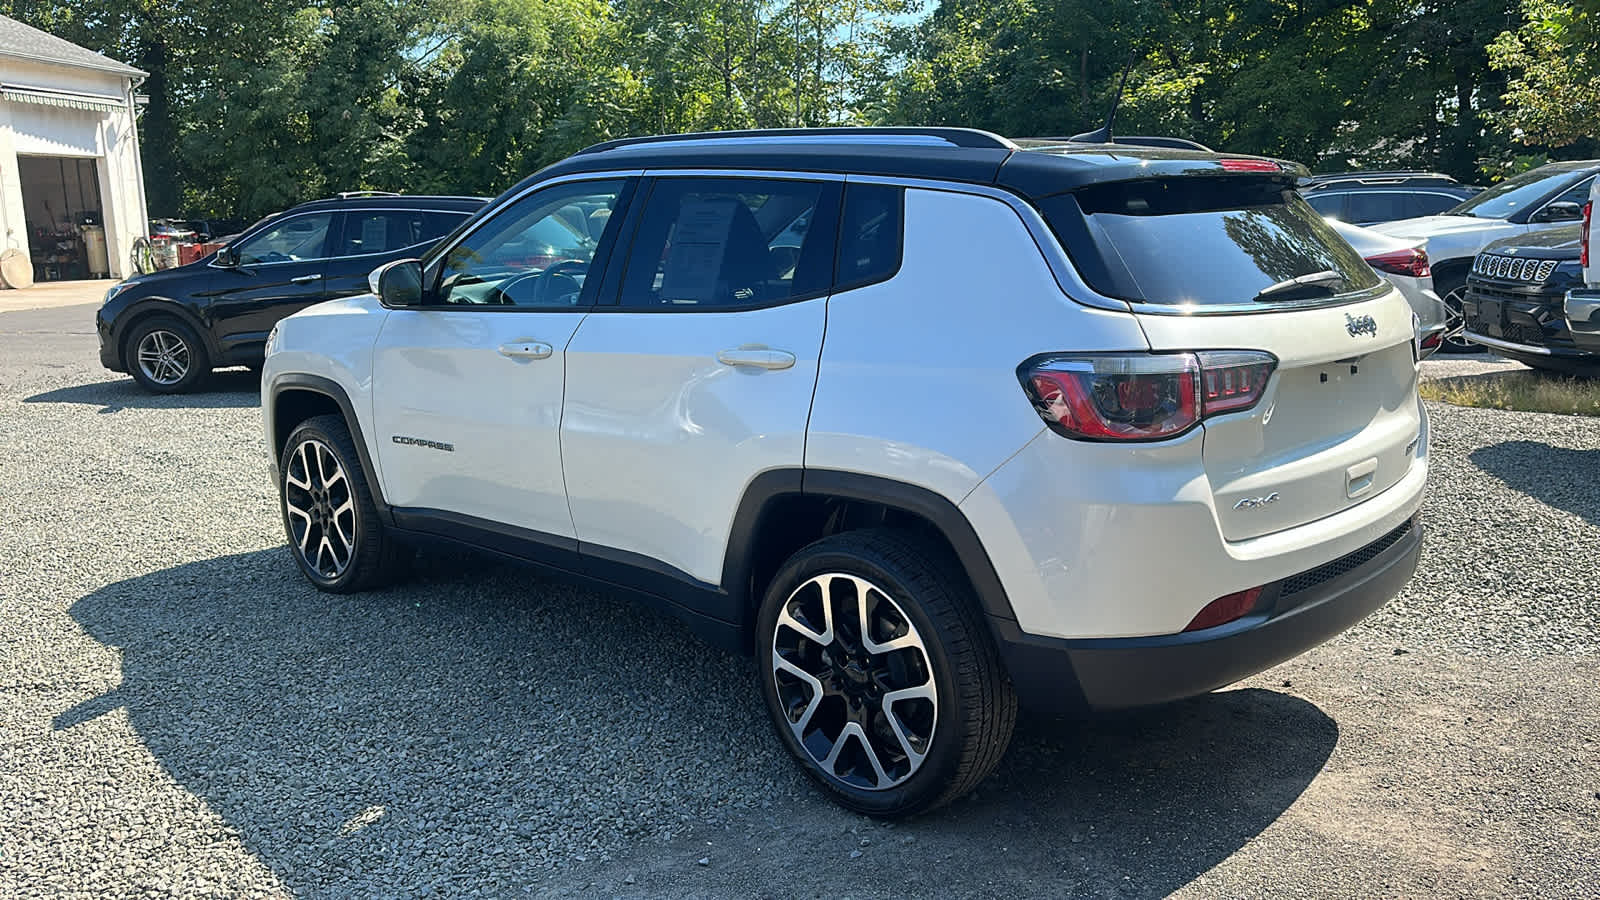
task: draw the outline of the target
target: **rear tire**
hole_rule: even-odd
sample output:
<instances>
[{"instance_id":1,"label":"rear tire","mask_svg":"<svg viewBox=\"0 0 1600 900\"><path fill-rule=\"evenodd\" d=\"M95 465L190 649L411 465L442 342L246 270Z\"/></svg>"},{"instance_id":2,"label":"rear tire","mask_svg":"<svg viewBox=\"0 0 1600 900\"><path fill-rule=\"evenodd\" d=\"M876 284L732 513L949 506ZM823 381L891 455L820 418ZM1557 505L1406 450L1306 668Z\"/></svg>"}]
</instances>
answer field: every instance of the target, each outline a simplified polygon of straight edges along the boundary
<instances>
[{"instance_id":1,"label":"rear tire","mask_svg":"<svg viewBox=\"0 0 1600 900\"><path fill-rule=\"evenodd\" d=\"M332 593L353 593L385 586L404 573L413 550L390 535L381 520L350 432L340 416L326 415L309 418L296 427L285 444L279 467L280 508L290 550L303 574L317 589Z\"/></svg>"},{"instance_id":2,"label":"rear tire","mask_svg":"<svg viewBox=\"0 0 1600 900\"><path fill-rule=\"evenodd\" d=\"M910 532L874 529L837 534L804 547L787 561L768 588L757 622L757 655L764 699L778 736L808 775L845 807L874 816L895 817L927 812L966 794L993 771L1008 746L1015 725L1016 699L967 580L932 543Z\"/></svg>"},{"instance_id":3,"label":"rear tire","mask_svg":"<svg viewBox=\"0 0 1600 900\"><path fill-rule=\"evenodd\" d=\"M124 345L124 365L131 376L146 391L161 394L176 394L193 390L209 375L211 364L205 344L185 322L170 316L157 316L137 323L129 334Z\"/></svg>"}]
</instances>

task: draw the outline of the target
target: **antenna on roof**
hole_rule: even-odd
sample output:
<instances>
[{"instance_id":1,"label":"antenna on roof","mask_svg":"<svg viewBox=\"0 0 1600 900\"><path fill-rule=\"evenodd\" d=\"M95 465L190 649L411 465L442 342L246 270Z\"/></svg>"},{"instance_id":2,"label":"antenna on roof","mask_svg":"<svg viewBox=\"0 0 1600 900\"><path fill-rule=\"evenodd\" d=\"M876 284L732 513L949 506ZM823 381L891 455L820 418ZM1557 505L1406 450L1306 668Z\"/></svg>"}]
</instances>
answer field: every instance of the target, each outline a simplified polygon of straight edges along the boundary
<instances>
[{"instance_id":1,"label":"antenna on roof","mask_svg":"<svg viewBox=\"0 0 1600 900\"><path fill-rule=\"evenodd\" d=\"M1112 143L1112 126L1123 95L1127 79L1136 60L1136 55L1131 49L1129 59L1123 71L1120 82L1103 126L1095 130L1078 134L1068 139L1072 142L1095 143Z\"/></svg>"}]
</instances>

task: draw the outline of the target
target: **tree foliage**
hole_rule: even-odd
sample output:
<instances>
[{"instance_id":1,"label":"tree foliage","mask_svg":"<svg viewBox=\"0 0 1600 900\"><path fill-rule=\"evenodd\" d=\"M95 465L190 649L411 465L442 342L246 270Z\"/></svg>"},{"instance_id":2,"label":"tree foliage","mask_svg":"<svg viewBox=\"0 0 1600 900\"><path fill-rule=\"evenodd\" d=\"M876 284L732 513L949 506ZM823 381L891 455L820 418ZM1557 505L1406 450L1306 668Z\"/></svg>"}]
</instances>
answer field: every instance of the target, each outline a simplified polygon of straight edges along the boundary
<instances>
[{"instance_id":1,"label":"tree foliage","mask_svg":"<svg viewBox=\"0 0 1600 900\"><path fill-rule=\"evenodd\" d=\"M925 11L916 0L223 0L201 5L162 0L0 0L5 13L147 70L141 126L151 212L252 216L335 191L365 188L490 194L589 143L622 135L736 128L882 123L972 125L1014 136L1073 134L1101 124L1125 66L1134 63L1117 130L1186 136L1222 149L1295 158L1322 169L1395 165L1435 167L1466 178L1533 156L1591 151L1600 108L1594 0L1139 0L941 0Z\"/></svg>"},{"instance_id":2,"label":"tree foliage","mask_svg":"<svg viewBox=\"0 0 1600 900\"><path fill-rule=\"evenodd\" d=\"M1506 107L1500 123L1521 141L1562 147L1600 134L1600 0L1582 0L1576 3L1559 3L1548 0L1524 0L1525 21L1518 29L1501 34L1488 48L1493 67L1512 74L1504 96Z\"/></svg>"}]
</instances>

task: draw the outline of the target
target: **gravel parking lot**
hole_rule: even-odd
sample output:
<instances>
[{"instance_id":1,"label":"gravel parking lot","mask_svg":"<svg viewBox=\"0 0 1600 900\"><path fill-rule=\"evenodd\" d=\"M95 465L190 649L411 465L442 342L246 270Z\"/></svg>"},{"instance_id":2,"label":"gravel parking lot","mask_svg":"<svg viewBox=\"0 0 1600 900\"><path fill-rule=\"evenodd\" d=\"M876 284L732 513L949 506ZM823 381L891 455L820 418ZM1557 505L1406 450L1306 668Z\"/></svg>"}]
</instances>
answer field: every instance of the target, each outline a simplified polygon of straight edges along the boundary
<instances>
[{"instance_id":1,"label":"gravel parking lot","mask_svg":"<svg viewBox=\"0 0 1600 900\"><path fill-rule=\"evenodd\" d=\"M0 897L41 896L946 896L1600 896L1600 421L1434 406L1433 481L1425 515L1430 534L1420 575L1398 600L1334 643L1226 691L1172 707L1078 726L1027 724L1000 770L976 795L932 816L892 826L846 813L821 800L792 768L764 720L750 663L703 646L673 623L610 595L564 585L525 570L463 556L430 556L414 583L349 599L319 595L302 581L284 550L259 429L256 388L247 373L218 375L213 393L154 399L97 366L90 307L0 313Z\"/></svg>"}]
</instances>

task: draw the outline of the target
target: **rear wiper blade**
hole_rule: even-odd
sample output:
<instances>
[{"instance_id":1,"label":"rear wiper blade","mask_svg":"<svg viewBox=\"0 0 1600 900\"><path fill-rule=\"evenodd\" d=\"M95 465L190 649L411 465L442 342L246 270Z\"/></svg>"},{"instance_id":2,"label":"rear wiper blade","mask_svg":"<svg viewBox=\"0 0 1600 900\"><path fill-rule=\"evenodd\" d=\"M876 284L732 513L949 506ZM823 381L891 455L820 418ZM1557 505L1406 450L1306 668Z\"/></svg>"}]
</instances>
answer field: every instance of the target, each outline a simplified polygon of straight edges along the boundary
<instances>
[{"instance_id":1,"label":"rear wiper blade","mask_svg":"<svg viewBox=\"0 0 1600 900\"><path fill-rule=\"evenodd\" d=\"M1341 282L1345 280L1343 275L1333 270L1324 270L1300 276L1273 284L1263 289L1254 296L1253 301L1263 301L1275 299L1283 293L1300 290L1314 290L1334 293L1333 287L1329 287L1329 282Z\"/></svg>"}]
</instances>

